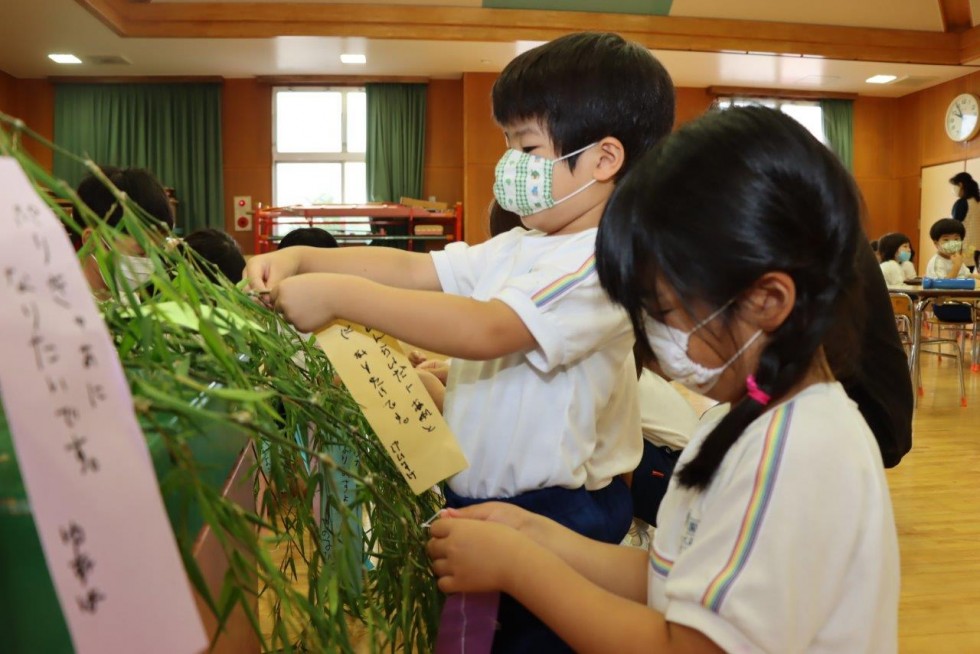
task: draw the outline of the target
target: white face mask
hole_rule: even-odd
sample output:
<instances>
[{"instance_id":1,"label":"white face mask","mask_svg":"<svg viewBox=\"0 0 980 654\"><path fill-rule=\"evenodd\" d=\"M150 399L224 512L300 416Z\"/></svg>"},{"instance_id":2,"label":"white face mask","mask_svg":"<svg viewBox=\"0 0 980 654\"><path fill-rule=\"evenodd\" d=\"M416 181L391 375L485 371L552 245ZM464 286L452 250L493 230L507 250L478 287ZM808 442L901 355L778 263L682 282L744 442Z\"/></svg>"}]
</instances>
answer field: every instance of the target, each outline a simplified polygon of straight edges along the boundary
<instances>
[{"instance_id":1,"label":"white face mask","mask_svg":"<svg viewBox=\"0 0 980 654\"><path fill-rule=\"evenodd\" d=\"M687 354L690 336L723 312L732 302L730 301L694 326L690 331L686 332L647 317L646 322L646 334L648 341L660 367L668 377L695 392L705 394L715 386L722 373L743 353L755 342L763 332L759 330L752 336L722 365L716 368L708 368L693 360Z\"/></svg>"},{"instance_id":2,"label":"white face mask","mask_svg":"<svg viewBox=\"0 0 980 654\"><path fill-rule=\"evenodd\" d=\"M135 290L145 285L150 281L153 270L153 264L152 260L144 256L119 255L119 264L118 273L120 277L126 281L128 286Z\"/></svg>"},{"instance_id":3,"label":"white face mask","mask_svg":"<svg viewBox=\"0 0 980 654\"><path fill-rule=\"evenodd\" d=\"M595 146L596 142L553 160L537 156L514 149L508 149L499 161L495 169L494 195L501 208L526 217L551 208L577 195L595 183L594 178L573 192L557 200L552 197L553 171L555 164L578 154Z\"/></svg>"},{"instance_id":4,"label":"white face mask","mask_svg":"<svg viewBox=\"0 0 980 654\"><path fill-rule=\"evenodd\" d=\"M143 256L124 255L120 254L115 279L119 294L119 301L126 305L129 305L129 296L125 289L136 291L151 280L153 269L153 263L150 258ZM99 268L99 273L106 287L110 286Z\"/></svg>"}]
</instances>

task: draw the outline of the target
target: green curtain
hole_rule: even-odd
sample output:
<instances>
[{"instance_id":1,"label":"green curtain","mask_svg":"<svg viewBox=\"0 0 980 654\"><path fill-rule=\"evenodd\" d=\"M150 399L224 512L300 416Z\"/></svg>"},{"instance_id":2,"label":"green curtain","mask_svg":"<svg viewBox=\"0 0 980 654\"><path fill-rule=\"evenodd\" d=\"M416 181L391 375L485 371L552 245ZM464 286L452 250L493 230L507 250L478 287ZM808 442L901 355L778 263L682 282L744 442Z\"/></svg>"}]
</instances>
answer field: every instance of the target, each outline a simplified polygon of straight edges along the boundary
<instances>
[{"instance_id":1,"label":"green curtain","mask_svg":"<svg viewBox=\"0 0 980 654\"><path fill-rule=\"evenodd\" d=\"M425 84L366 84L367 121L366 166L368 199L377 202L396 202L402 197L420 198L422 193L426 105L426 94L427 88Z\"/></svg>"},{"instance_id":2,"label":"green curtain","mask_svg":"<svg viewBox=\"0 0 980 654\"><path fill-rule=\"evenodd\" d=\"M149 169L165 185L174 189L178 203L176 227L185 234L204 227L224 228L222 177L221 84L72 84L56 84L54 142L72 153L86 156L100 164ZM54 173L74 186L86 175L85 167L55 152Z\"/></svg>"},{"instance_id":3,"label":"green curtain","mask_svg":"<svg viewBox=\"0 0 980 654\"><path fill-rule=\"evenodd\" d=\"M839 157L842 162L849 171L853 170L853 100L821 100L820 105L822 112L824 130L830 147Z\"/></svg>"}]
</instances>

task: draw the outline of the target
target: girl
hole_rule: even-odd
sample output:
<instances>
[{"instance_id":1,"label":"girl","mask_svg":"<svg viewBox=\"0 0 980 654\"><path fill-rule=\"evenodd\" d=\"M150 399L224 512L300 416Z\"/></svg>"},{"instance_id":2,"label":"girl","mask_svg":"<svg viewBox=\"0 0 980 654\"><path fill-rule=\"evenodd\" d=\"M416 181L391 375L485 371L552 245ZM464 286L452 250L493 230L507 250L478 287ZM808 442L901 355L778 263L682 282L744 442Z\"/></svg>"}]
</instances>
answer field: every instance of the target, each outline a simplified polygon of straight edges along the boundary
<instances>
[{"instance_id":1,"label":"girl","mask_svg":"<svg viewBox=\"0 0 980 654\"><path fill-rule=\"evenodd\" d=\"M880 267L887 286L898 286L917 276L915 268L911 261L913 254L909 238L901 233L889 233L879 239L879 254L881 262Z\"/></svg>"},{"instance_id":2,"label":"girl","mask_svg":"<svg viewBox=\"0 0 980 654\"><path fill-rule=\"evenodd\" d=\"M639 342L674 379L733 408L718 423L699 428L681 456L658 515L658 526L650 551L596 543L515 507L491 503L445 512L432 526L428 549L440 588L446 592L503 590L525 605L579 652L893 652L897 650L898 552L894 521L880 453L872 434L827 365L821 342L854 343L845 333L828 335L831 326L853 326L861 288L854 267L856 248L863 245L857 188L836 157L790 118L770 109L751 107L710 114L681 129L644 157L617 187L600 225L596 261L604 289L629 312ZM705 184L721 193L700 194ZM691 256L708 246L711 256Z\"/></svg>"}]
</instances>

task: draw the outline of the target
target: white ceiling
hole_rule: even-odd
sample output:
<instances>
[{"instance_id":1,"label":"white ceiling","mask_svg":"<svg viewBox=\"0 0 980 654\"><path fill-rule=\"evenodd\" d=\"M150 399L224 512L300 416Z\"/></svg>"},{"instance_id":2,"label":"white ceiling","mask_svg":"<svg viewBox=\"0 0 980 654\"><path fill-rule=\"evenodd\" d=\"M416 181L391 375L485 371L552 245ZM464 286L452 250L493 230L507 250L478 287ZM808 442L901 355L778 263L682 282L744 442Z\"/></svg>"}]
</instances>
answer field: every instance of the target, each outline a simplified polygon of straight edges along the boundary
<instances>
[{"instance_id":1,"label":"white ceiling","mask_svg":"<svg viewBox=\"0 0 980 654\"><path fill-rule=\"evenodd\" d=\"M270 39L122 39L73 0L0 0L0 23L6 26L0 45L0 70L21 78L74 75L86 76L157 75L248 77L260 75L395 75L456 78L463 72L497 72L515 55L532 43L413 41L328 37L282 37ZM679 87L748 86L844 92L896 97L974 72L972 67L837 61L816 57L656 51ZM821 12L799 9L804 3L769 0L723 0L719 5L745 19L758 15L770 21L780 17L802 23L801 17L822 20L851 6L854 25L868 19L868 13L879 13L877 26L909 28L911 22L939 19L936 0L826 0L805 5L822 7ZM102 65L58 66L45 57L50 52L71 52L82 58L117 54L132 62L128 65ZM713 7L712 15L718 17L719 0L674 0L672 16L683 12L690 16ZM366 66L345 66L338 61L341 52L362 52L369 58ZM876 86L863 82L873 74L892 74L904 79L892 85ZM472 5L479 0L445 0L428 4ZM388 4L423 4L426 0L383 0ZM797 6L792 15L780 9L785 5ZM934 29L932 22L917 29Z\"/></svg>"}]
</instances>

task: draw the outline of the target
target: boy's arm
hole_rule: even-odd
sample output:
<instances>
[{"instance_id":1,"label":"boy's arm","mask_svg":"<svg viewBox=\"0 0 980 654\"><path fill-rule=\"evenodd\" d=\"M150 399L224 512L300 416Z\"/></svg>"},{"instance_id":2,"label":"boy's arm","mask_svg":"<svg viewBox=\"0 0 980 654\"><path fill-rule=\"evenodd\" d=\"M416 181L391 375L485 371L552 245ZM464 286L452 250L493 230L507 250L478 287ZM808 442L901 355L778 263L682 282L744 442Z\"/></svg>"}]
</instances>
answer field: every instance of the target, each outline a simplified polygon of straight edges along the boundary
<instances>
[{"instance_id":1,"label":"boy's arm","mask_svg":"<svg viewBox=\"0 0 980 654\"><path fill-rule=\"evenodd\" d=\"M346 319L379 329L399 339L429 350L438 351L448 356L476 360L486 360L537 347L537 342L518 315L506 304L498 300L484 301L438 292L411 290L389 286L351 275L320 273L294 276L284 280L272 289L270 299L289 321L301 331L314 331L339 318Z\"/></svg>"},{"instance_id":2,"label":"boy's arm","mask_svg":"<svg viewBox=\"0 0 980 654\"><path fill-rule=\"evenodd\" d=\"M442 290L431 255L405 251L393 248L377 247L316 248L298 246L253 257L247 262L244 275L249 281L249 288L258 291L268 291L285 279L295 275L322 272L347 274L366 278L390 286L423 290Z\"/></svg>"},{"instance_id":3,"label":"boy's arm","mask_svg":"<svg viewBox=\"0 0 980 654\"><path fill-rule=\"evenodd\" d=\"M946 278L951 279L957 278L960 274L963 267L962 255L959 252L954 254L950 255L950 266Z\"/></svg>"}]
</instances>

